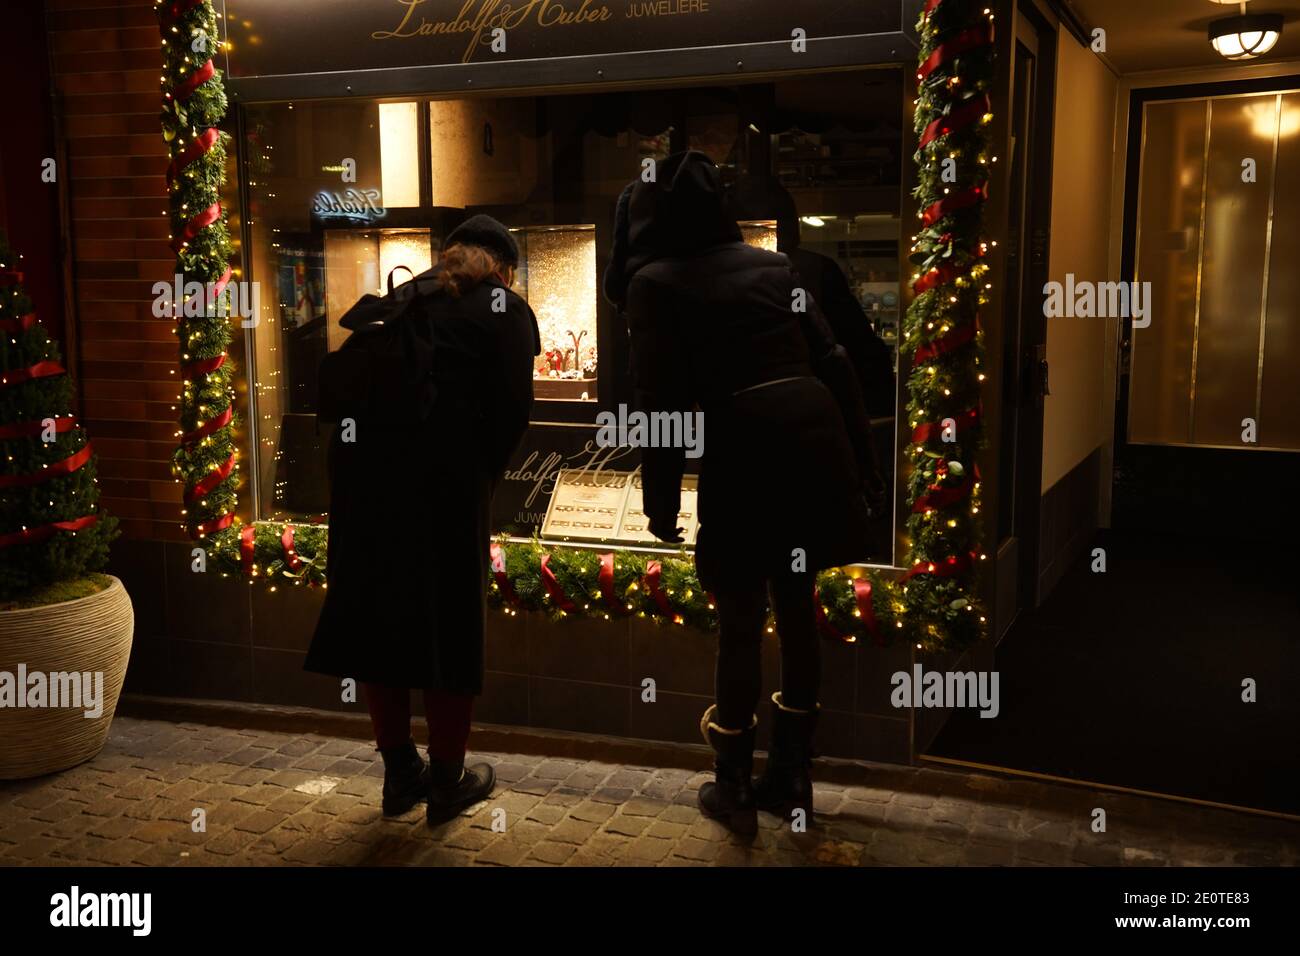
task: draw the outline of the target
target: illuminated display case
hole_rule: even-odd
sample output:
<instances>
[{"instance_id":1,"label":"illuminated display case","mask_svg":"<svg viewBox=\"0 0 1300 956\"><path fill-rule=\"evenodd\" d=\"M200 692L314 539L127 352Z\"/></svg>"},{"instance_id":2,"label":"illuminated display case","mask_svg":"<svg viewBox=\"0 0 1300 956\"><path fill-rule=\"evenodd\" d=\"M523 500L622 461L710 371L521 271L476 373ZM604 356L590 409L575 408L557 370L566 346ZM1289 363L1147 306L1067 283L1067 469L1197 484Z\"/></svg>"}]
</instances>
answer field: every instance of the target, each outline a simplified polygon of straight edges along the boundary
<instances>
[{"instance_id":1,"label":"illuminated display case","mask_svg":"<svg viewBox=\"0 0 1300 956\"><path fill-rule=\"evenodd\" d=\"M534 396L540 400L595 401L599 350L597 320L596 228L594 224L563 226L543 226L512 229L520 248L520 261L514 289L528 301L537 318L542 349L534 368Z\"/></svg>"}]
</instances>

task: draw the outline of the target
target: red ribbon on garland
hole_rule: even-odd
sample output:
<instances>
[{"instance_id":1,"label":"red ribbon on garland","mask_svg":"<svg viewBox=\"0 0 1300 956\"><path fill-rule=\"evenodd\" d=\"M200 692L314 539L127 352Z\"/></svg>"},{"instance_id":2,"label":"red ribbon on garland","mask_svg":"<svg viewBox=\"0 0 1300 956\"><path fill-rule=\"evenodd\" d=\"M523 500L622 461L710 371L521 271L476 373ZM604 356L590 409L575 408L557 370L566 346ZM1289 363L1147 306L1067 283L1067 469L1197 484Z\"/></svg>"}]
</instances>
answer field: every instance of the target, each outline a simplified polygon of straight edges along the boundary
<instances>
[{"instance_id":1,"label":"red ribbon on garland","mask_svg":"<svg viewBox=\"0 0 1300 956\"><path fill-rule=\"evenodd\" d=\"M939 562L927 561L921 561L914 565L912 569L908 571L902 580L906 581L918 575L932 575L943 578L952 577L970 570L973 560L977 555L974 551L967 555L957 555L951 556Z\"/></svg>"},{"instance_id":2,"label":"red ribbon on garland","mask_svg":"<svg viewBox=\"0 0 1300 956\"><path fill-rule=\"evenodd\" d=\"M664 615L671 618L675 615L668 600L660 585L662 569L661 561L652 560L647 562L644 580L647 589Z\"/></svg>"},{"instance_id":3,"label":"red ribbon on garland","mask_svg":"<svg viewBox=\"0 0 1300 956\"><path fill-rule=\"evenodd\" d=\"M571 613L576 610L575 606L565 593L549 566L550 554L546 554L541 557L540 568L540 578L547 592L558 607L566 613Z\"/></svg>"},{"instance_id":4,"label":"red ribbon on garland","mask_svg":"<svg viewBox=\"0 0 1300 956\"><path fill-rule=\"evenodd\" d=\"M93 455L91 445L89 440L79 451L60 461L29 474L0 476L0 487L26 487L39 484L51 478L71 474L85 465Z\"/></svg>"},{"instance_id":5,"label":"red ribbon on garland","mask_svg":"<svg viewBox=\"0 0 1300 956\"><path fill-rule=\"evenodd\" d=\"M913 292L918 295L951 281L962 271L955 263L945 263L933 268L923 275L913 283Z\"/></svg>"},{"instance_id":6,"label":"red ribbon on garland","mask_svg":"<svg viewBox=\"0 0 1300 956\"><path fill-rule=\"evenodd\" d=\"M0 425L0 439L8 439L34 436L43 433L45 429L45 419L4 425ZM53 418L55 434L64 433L76 427L76 416L66 416Z\"/></svg>"},{"instance_id":7,"label":"red ribbon on garland","mask_svg":"<svg viewBox=\"0 0 1300 956\"><path fill-rule=\"evenodd\" d=\"M923 513L952 505L960 501L969 495L973 489L976 476L970 475L958 485L948 486L929 486L930 493L919 497L914 502L911 509L913 513Z\"/></svg>"},{"instance_id":8,"label":"red ribbon on garland","mask_svg":"<svg viewBox=\"0 0 1300 956\"><path fill-rule=\"evenodd\" d=\"M177 176L194 161L201 157L219 141L221 133L214 127L209 127L188 144L172 161L169 165L166 172L167 181L170 186Z\"/></svg>"},{"instance_id":9,"label":"red ribbon on garland","mask_svg":"<svg viewBox=\"0 0 1300 956\"><path fill-rule=\"evenodd\" d=\"M12 385L39 378L64 374L65 370L57 361L46 360L25 368L12 370L0 377L0 385Z\"/></svg>"},{"instance_id":10,"label":"red ribbon on garland","mask_svg":"<svg viewBox=\"0 0 1300 956\"><path fill-rule=\"evenodd\" d=\"M855 600L862 619L875 644L881 647L885 645L884 637L880 631L874 609L874 596L871 582L865 578L856 578L853 582Z\"/></svg>"},{"instance_id":11,"label":"red ribbon on garland","mask_svg":"<svg viewBox=\"0 0 1300 956\"><path fill-rule=\"evenodd\" d=\"M228 265L222 276L216 282L212 284L212 289L208 300L210 305L216 301L230 281L234 270Z\"/></svg>"},{"instance_id":12,"label":"red ribbon on garland","mask_svg":"<svg viewBox=\"0 0 1300 956\"><path fill-rule=\"evenodd\" d=\"M6 548L18 544L39 542L51 537L56 531L61 530L75 532L90 526L97 521L97 516L91 515L75 519L47 524L0 536L0 548Z\"/></svg>"},{"instance_id":13,"label":"red ribbon on garland","mask_svg":"<svg viewBox=\"0 0 1300 956\"><path fill-rule=\"evenodd\" d=\"M974 340L978 326L978 322L965 324L934 340L918 347L913 357L913 366L950 352Z\"/></svg>"},{"instance_id":14,"label":"red ribbon on garland","mask_svg":"<svg viewBox=\"0 0 1300 956\"><path fill-rule=\"evenodd\" d=\"M221 212L221 205L219 200L202 212L197 214L187 222L180 236L173 238L170 245L174 253L180 254L181 247L196 237L201 230L219 219Z\"/></svg>"},{"instance_id":15,"label":"red ribbon on garland","mask_svg":"<svg viewBox=\"0 0 1300 956\"><path fill-rule=\"evenodd\" d=\"M255 559L255 526L250 524L244 526L240 532L240 545L241 567L245 575L252 575Z\"/></svg>"},{"instance_id":16,"label":"red ribbon on garland","mask_svg":"<svg viewBox=\"0 0 1300 956\"><path fill-rule=\"evenodd\" d=\"M603 599L610 609L615 610L623 609L614 595L614 554L610 552L599 555L599 565L598 578Z\"/></svg>"},{"instance_id":17,"label":"red ribbon on garland","mask_svg":"<svg viewBox=\"0 0 1300 956\"><path fill-rule=\"evenodd\" d=\"M24 272L16 270L0 270L0 287L22 283L24 279Z\"/></svg>"},{"instance_id":18,"label":"red ribbon on garland","mask_svg":"<svg viewBox=\"0 0 1300 956\"><path fill-rule=\"evenodd\" d=\"M282 548L287 564L291 571L296 571L301 567L301 562L296 553L295 546L295 535L292 525L285 524L280 540Z\"/></svg>"},{"instance_id":19,"label":"red ribbon on garland","mask_svg":"<svg viewBox=\"0 0 1300 956\"><path fill-rule=\"evenodd\" d=\"M831 622L825 612L820 599L820 589L814 586L814 602L816 623L823 636L830 639L847 643L853 643L857 639L852 635L847 635L837 629Z\"/></svg>"},{"instance_id":20,"label":"red ribbon on garland","mask_svg":"<svg viewBox=\"0 0 1300 956\"><path fill-rule=\"evenodd\" d=\"M948 195L926 208L923 213L922 218L923 225L928 227L945 216L958 210L972 206L987 199L988 187L986 182L979 186L973 187L958 193Z\"/></svg>"},{"instance_id":21,"label":"red ribbon on garland","mask_svg":"<svg viewBox=\"0 0 1300 956\"><path fill-rule=\"evenodd\" d=\"M233 411L230 405L223 412L198 427L190 432L184 434L181 439L181 444L190 445L197 443L200 439L217 431L229 424L233 417Z\"/></svg>"},{"instance_id":22,"label":"red ribbon on garland","mask_svg":"<svg viewBox=\"0 0 1300 956\"><path fill-rule=\"evenodd\" d=\"M941 65L961 54L991 44L994 39L993 23L987 20L985 23L968 29L960 33L936 47L918 69L917 80L923 80Z\"/></svg>"},{"instance_id":23,"label":"red ribbon on garland","mask_svg":"<svg viewBox=\"0 0 1300 956\"><path fill-rule=\"evenodd\" d=\"M204 83L213 77L215 73L213 61L209 58L204 64L190 74L172 89L172 95L178 100L185 101Z\"/></svg>"},{"instance_id":24,"label":"red ribbon on garland","mask_svg":"<svg viewBox=\"0 0 1300 956\"><path fill-rule=\"evenodd\" d=\"M498 542L494 541L490 545L490 555L491 569L498 587L509 604L519 605L519 599L510 582L506 572L505 553Z\"/></svg>"},{"instance_id":25,"label":"red ribbon on garland","mask_svg":"<svg viewBox=\"0 0 1300 956\"><path fill-rule=\"evenodd\" d=\"M931 436L937 432L942 432L943 426L942 422L927 422L919 425L913 430L911 440L912 444L922 444L929 440ZM977 407L961 413L953 418L957 432L973 427L978 421L982 413L981 407Z\"/></svg>"},{"instance_id":26,"label":"red ribbon on garland","mask_svg":"<svg viewBox=\"0 0 1300 956\"><path fill-rule=\"evenodd\" d=\"M226 360L226 352L212 358L199 360L182 364L182 371L188 379L198 375L209 374L222 366Z\"/></svg>"},{"instance_id":27,"label":"red ribbon on garland","mask_svg":"<svg viewBox=\"0 0 1300 956\"><path fill-rule=\"evenodd\" d=\"M234 464L234 454L232 453L223 465L215 469L202 479L185 491L184 498L187 504L191 504L213 490L231 474Z\"/></svg>"},{"instance_id":28,"label":"red ribbon on garland","mask_svg":"<svg viewBox=\"0 0 1300 956\"><path fill-rule=\"evenodd\" d=\"M229 526L233 523L234 518L233 514L228 513L217 519L197 525L192 533L192 537L197 538L223 529Z\"/></svg>"},{"instance_id":29,"label":"red ribbon on garland","mask_svg":"<svg viewBox=\"0 0 1300 956\"><path fill-rule=\"evenodd\" d=\"M932 121L926 128L919 142L919 148L923 148L940 137L951 133L972 124L991 111L991 104L987 95L983 94L951 112Z\"/></svg>"},{"instance_id":30,"label":"red ribbon on garland","mask_svg":"<svg viewBox=\"0 0 1300 956\"><path fill-rule=\"evenodd\" d=\"M32 327L36 321L36 314L32 312L19 317L16 319L0 319L0 330L17 333L24 331Z\"/></svg>"}]
</instances>

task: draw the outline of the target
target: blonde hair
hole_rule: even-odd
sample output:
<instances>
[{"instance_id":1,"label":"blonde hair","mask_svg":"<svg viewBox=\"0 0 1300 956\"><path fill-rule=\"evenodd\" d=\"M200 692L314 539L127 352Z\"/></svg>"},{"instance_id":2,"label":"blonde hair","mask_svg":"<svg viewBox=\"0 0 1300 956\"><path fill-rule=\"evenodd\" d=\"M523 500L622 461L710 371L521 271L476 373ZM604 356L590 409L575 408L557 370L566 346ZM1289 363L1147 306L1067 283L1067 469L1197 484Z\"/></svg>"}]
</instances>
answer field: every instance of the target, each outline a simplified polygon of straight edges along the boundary
<instances>
[{"instance_id":1,"label":"blonde hair","mask_svg":"<svg viewBox=\"0 0 1300 956\"><path fill-rule=\"evenodd\" d=\"M480 246L456 243L443 250L439 262L441 269L437 278L438 286L455 298L475 288L486 279L495 275L507 286L514 285L514 267L505 265L490 251Z\"/></svg>"}]
</instances>

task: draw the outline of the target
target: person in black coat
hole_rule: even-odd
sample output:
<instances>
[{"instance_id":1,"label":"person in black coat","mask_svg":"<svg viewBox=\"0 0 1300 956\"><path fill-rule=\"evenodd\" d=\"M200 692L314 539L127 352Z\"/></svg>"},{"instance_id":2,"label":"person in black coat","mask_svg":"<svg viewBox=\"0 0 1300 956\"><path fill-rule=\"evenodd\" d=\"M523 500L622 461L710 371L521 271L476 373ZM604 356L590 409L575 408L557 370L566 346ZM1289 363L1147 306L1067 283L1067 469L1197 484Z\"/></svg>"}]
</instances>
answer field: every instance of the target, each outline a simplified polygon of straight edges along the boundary
<instances>
[{"instance_id":1,"label":"person in black coat","mask_svg":"<svg viewBox=\"0 0 1300 956\"><path fill-rule=\"evenodd\" d=\"M843 271L834 259L808 249L801 244L800 220L794 198L774 177L748 176L738 181L729 197L731 213L742 219L775 219L777 223L777 247L789 260L832 330L837 342L842 345L853 363L868 413L872 418L892 418L896 413L897 402L892 348L879 336L851 288Z\"/></svg>"},{"instance_id":2,"label":"person in black coat","mask_svg":"<svg viewBox=\"0 0 1300 956\"><path fill-rule=\"evenodd\" d=\"M620 200L615 245L603 288L624 310L629 329L634 394L641 411L685 414L702 409L705 429L699 484L696 564L701 584L712 593L720 624L715 703L702 716L702 734L716 751L716 779L699 791L702 809L743 834L757 831L756 807L785 815L800 807L811 814L811 744L819 707L820 666L813 593L816 571L863 559L868 554L872 508L883 508L883 495L870 439L870 426L852 364L784 255L747 246L724 204L717 168L703 154L687 151L660 162L654 182L636 182ZM681 541L677 522L685 454L683 448L643 448L644 509L652 532L667 543ZM750 779L761 677L761 642L769 598L776 618L782 654L781 689L772 696L773 734L766 774L755 786Z\"/></svg>"},{"instance_id":3,"label":"person in black coat","mask_svg":"<svg viewBox=\"0 0 1300 956\"><path fill-rule=\"evenodd\" d=\"M336 427L329 448L330 506L326 597L305 665L307 670L355 680L363 685L385 771L384 813L404 813L427 794L429 821L448 818L491 792L494 779L490 765L464 766L473 700L482 690L491 497L530 420L534 356L541 351L536 319L527 302L510 289L519 252L511 233L490 217L475 215L449 234L439 264L389 294L421 298L399 321L414 323L403 331L408 352L431 356L435 400L422 415L417 394L355 421L353 436ZM429 765L418 755L410 731L410 689L423 690L429 729ZM343 348L359 344L356 331Z\"/></svg>"}]
</instances>

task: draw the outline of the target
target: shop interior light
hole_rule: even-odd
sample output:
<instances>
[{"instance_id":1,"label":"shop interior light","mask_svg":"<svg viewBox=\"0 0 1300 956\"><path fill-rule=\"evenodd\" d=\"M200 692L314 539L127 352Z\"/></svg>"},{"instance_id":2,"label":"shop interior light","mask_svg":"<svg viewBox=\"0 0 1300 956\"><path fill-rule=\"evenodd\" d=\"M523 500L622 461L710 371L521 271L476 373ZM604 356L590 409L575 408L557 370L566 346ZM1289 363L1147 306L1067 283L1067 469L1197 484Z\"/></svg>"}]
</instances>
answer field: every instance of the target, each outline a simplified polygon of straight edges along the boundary
<instances>
[{"instance_id":1,"label":"shop interior light","mask_svg":"<svg viewBox=\"0 0 1300 956\"><path fill-rule=\"evenodd\" d=\"M1208 29L1209 41L1219 54L1230 60L1248 60L1264 55L1277 44L1283 25L1283 17L1279 14L1245 14L1245 3L1241 3L1242 14L1212 21Z\"/></svg>"},{"instance_id":2,"label":"shop interior light","mask_svg":"<svg viewBox=\"0 0 1300 956\"><path fill-rule=\"evenodd\" d=\"M800 221L809 226L820 228L826 225L824 218L816 215L802 216Z\"/></svg>"}]
</instances>

